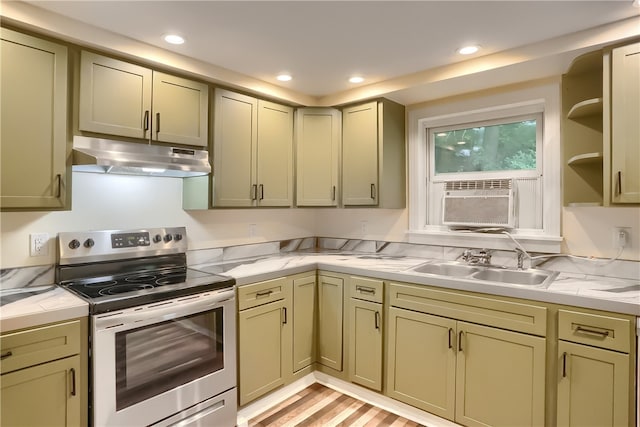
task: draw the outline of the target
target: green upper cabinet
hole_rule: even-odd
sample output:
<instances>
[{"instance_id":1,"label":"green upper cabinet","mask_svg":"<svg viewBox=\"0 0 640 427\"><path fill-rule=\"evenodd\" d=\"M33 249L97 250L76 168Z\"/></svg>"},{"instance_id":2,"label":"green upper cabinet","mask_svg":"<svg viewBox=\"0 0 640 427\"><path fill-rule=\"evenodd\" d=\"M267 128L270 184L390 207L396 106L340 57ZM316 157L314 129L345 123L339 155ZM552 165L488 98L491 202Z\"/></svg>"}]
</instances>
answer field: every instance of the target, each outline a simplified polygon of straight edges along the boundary
<instances>
[{"instance_id":1,"label":"green upper cabinet","mask_svg":"<svg viewBox=\"0 0 640 427\"><path fill-rule=\"evenodd\" d=\"M70 195L70 170L66 164L70 148L67 142L67 118L68 56L66 47L0 27L1 44L0 55L1 116L0 121L1 157L0 172L1 191L0 208L5 209L61 209L69 207Z\"/></svg>"},{"instance_id":2,"label":"green upper cabinet","mask_svg":"<svg viewBox=\"0 0 640 427\"><path fill-rule=\"evenodd\" d=\"M404 106L385 99L345 108L342 111L343 118L342 161L342 202L344 206L376 206L384 208L404 208L406 199L405 190L405 121Z\"/></svg>"},{"instance_id":3,"label":"green upper cabinet","mask_svg":"<svg viewBox=\"0 0 640 427\"><path fill-rule=\"evenodd\" d=\"M640 169L637 164L640 156L640 43L637 43L617 48L612 50L611 95L611 169L612 174L611 183L612 203L640 203Z\"/></svg>"},{"instance_id":4,"label":"green upper cabinet","mask_svg":"<svg viewBox=\"0 0 640 427\"><path fill-rule=\"evenodd\" d=\"M296 206L337 206L339 197L339 187L338 182L341 139L341 112L331 108L301 108L296 111L296 151L297 165L296 169L297 187Z\"/></svg>"},{"instance_id":5,"label":"green upper cabinet","mask_svg":"<svg viewBox=\"0 0 640 427\"><path fill-rule=\"evenodd\" d=\"M280 105L221 89L216 89L215 94L214 121L214 168L213 207L291 206L293 199L292 157L293 153L293 108Z\"/></svg>"},{"instance_id":6,"label":"green upper cabinet","mask_svg":"<svg viewBox=\"0 0 640 427\"><path fill-rule=\"evenodd\" d=\"M208 107L209 89L207 84L170 75L132 64L86 51L81 51L79 110L79 130L128 137L147 139L154 141L195 146L208 146Z\"/></svg>"}]
</instances>

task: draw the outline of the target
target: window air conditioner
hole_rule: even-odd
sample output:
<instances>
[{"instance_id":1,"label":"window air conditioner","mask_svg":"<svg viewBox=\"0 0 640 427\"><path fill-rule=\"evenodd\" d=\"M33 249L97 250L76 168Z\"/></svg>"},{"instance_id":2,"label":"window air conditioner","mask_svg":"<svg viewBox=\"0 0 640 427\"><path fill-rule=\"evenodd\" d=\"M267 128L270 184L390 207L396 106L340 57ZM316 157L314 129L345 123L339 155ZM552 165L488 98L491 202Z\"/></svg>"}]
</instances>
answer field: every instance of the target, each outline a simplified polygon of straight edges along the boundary
<instances>
[{"instance_id":1,"label":"window air conditioner","mask_svg":"<svg viewBox=\"0 0 640 427\"><path fill-rule=\"evenodd\" d=\"M494 180L482 180L452 181L444 183L443 214L443 224L452 227L494 227L513 228L515 224L515 216L514 191L511 179L496 179Z\"/></svg>"}]
</instances>

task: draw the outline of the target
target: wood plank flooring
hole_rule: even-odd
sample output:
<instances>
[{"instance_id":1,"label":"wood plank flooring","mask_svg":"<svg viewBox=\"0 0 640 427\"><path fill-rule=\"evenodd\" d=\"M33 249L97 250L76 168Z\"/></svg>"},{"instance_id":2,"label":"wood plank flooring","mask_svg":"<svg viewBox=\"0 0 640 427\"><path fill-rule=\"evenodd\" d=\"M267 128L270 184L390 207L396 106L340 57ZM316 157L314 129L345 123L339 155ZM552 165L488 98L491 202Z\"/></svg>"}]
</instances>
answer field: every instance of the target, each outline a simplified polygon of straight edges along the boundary
<instances>
[{"instance_id":1,"label":"wood plank flooring","mask_svg":"<svg viewBox=\"0 0 640 427\"><path fill-rule=\"evenodd\" d=\"M336 391L320 384L315 383L270 409L250 420L248 424L251 427L265 427L269 426L288 427L375 427L387 426L398 427L422 427L421 425Z\"/></svg>"}]
</instances>

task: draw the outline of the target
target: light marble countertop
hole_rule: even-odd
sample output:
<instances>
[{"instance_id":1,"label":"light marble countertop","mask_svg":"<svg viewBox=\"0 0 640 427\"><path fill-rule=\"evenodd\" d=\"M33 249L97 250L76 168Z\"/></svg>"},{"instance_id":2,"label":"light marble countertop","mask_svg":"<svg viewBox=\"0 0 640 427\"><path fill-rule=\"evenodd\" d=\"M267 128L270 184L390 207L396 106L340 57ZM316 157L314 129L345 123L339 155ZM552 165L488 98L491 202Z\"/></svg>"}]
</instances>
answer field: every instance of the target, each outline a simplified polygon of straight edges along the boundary
<instances>
[{"instance_id":1,"label":"light marble countertop","mask_svg":"<svg viewBox=\"0 0 640 427\"><path fill-rule=\"evenodd\" d=\"M192 265L193 268L234 277L238 286L316 269L363 276L369 276L382 279L428 285L445 288L527 299L544 302L569 305L640 316L640 280L631 280L572 273L560 273L548 287L503 284L492 282L481 282L471 279L446 277L414 272L411 269L430 260L423 258L367 254L293 254L266 256L250 259L227 262Z\"/></svg>"},{"instance_id":2,"label":"light marble countertop","mask_svg":"<svg viewBox=\"0 0 640 427\"><path fill-rule=\"evenodd\" d=\"M269 255L211 263L204 262L189 266L202 271L230 276L236 279L237 286L318 269L340 273L374 277L386 280L428 285L450 289L461 290L561 304L640 316L640 280L629 280L573 273L561 273L548 287L512 285L416 273L410 269L430 260L425 258L361 253L290 253ZM70 292L51 284L44 284L31 281L28 287L16 286L4 287L0 291L0 333L88 315L88 303Z\"/></svg>"}]
</instances>

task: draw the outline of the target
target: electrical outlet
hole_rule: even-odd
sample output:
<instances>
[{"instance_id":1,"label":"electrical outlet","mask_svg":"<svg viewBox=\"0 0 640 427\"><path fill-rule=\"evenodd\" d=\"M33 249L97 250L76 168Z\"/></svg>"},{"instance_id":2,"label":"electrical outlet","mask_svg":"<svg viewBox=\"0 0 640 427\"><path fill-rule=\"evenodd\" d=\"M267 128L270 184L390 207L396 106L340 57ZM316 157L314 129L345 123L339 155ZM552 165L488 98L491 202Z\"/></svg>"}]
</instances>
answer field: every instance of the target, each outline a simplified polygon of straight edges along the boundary
<instances>
[{"instance_id":1,"label":"electrical outlet","mask_svg":"<svg viewBox=\"0 0 640 427\"><path fill-rule=\"evenodd\" d=\"M612 240L614 249L619 249L631 246L630 243L630 227L613 227L612 232Z\"/></svg>"},{"instance_id":2,"label":"electrical outlet","mask_svg":"<svg viewBox=\"0 0 640 427\"><path fill-rule=\"evenodd\" d=\"M361 233L363 236L367 234L367 222L366 220L362 220L360 223L361 227Z\"/></svg>"},{"instance_id":3,"label":"electrical outlet","mask_svg":"<svg viewBox=\"0 0 640 427\"><path fill-rule=\"evenodd\" d=\"M44 256L48 256L49 253L48 248L49 237L48 233L37 233L33 234L30 234L30 256L33 257Z\"/></svg>"},{"instance_id":4,"label":"electrical outlet","mask_svg":"<svg viewBox=\"0 0 640 427\"><path fill-rule=\"evenodd\" d=\"M249 235L250 237L254 237L256 234L257 229L257 225L255 224L249 224Z\"/></svg>"}]
</instances>

